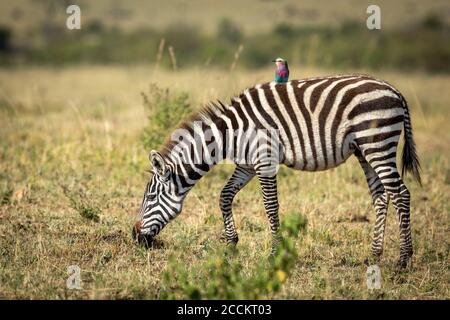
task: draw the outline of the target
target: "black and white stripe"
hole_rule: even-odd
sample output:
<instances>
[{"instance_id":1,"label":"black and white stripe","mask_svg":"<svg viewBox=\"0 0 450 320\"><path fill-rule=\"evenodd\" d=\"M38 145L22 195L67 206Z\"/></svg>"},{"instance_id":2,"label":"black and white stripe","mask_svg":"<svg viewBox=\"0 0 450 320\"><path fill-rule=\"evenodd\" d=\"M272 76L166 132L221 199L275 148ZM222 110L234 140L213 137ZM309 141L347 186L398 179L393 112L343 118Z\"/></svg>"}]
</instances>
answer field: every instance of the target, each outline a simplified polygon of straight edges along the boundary
<instances>
[{"instance_id":1,"label":"black and white stripe","mask_svg":"<svg viewBox=\"0 0 450 320\"><path fill-rule=\"evenodd\" d=\"M262 130L266 132L276 131L279 145L275 145L267 136L264 148L269 148L280 163L298 170L313 171L326 170L340 165L353 154L357 157L366 176L376 214L372 252L377 258L382 254L387 207L390 198L397 211L400 223L400 264L405 265L412 254L410 223L410 195L399 174L396 164L397 145L403 128L405 137L402 172L410 170L420 183L419 164L415 149L409 112L404 98L394 87L384 82L365 75L343 75L291 81L283 84L271 83L261 84L246 90L227 105L220 103L212 105L185 122L162 148L160 152L152 151L151 158L154 174L147 187L141 209L141 218L137 225L139 234L151 240L165 225L179 213L185 196L200 178L222 159L227 158L238 165L220 194L220 204L225 226L225 234L229 243L236 243L238 239L231 208L234 197L254 176L259 176L265 207L275 240L279 226L276 171L270 171L274 163L261 148L247 133ZM213 161L197 161L206 153L212 155ZM244 156L247 162L238 161L237 153ZM226 134L234 131L233 137Z\"/></svg>"}]
</instances>

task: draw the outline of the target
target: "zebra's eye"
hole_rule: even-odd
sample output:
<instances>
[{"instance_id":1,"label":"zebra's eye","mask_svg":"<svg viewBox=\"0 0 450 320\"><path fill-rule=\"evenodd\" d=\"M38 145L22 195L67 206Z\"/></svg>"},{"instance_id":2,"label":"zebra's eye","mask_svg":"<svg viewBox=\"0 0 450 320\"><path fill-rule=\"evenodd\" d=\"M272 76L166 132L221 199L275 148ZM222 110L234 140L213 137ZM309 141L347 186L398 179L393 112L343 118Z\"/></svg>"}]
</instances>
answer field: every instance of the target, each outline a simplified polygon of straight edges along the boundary
<instances>
[{"instance_id":1,"label":"zebra's eye","mask_svg":"<svg viewBox=\"0 0 450 320\"><path fill-rule=\"evenodd\" d=\"M148 193L147 195L147 199L150 200L155 200L157 196L157 194L155 193Z\"/></svg>"}]
</instances>

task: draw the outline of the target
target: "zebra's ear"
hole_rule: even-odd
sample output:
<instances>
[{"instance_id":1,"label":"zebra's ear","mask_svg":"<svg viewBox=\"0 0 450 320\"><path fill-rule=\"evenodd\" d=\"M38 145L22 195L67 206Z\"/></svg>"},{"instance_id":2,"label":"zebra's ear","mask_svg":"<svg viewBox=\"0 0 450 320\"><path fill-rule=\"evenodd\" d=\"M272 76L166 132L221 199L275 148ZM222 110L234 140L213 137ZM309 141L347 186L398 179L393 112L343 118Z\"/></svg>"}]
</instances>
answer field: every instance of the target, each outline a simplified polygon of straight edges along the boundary
<instances>
[{"instance_id":1,"label":"zebra's ear","mask_svg":"<svg viewBox=\"0 0 450 320\"><path fill-rule=\"evenodd\" d=\"M165 176L166 175L168 171L168 167L167 167L165 162L164 159L160 153L154 150L153 149L150 153L149 158L150 161L152 166L155 170L157 174L161 176Z\"/></svg>"}]
</instances>

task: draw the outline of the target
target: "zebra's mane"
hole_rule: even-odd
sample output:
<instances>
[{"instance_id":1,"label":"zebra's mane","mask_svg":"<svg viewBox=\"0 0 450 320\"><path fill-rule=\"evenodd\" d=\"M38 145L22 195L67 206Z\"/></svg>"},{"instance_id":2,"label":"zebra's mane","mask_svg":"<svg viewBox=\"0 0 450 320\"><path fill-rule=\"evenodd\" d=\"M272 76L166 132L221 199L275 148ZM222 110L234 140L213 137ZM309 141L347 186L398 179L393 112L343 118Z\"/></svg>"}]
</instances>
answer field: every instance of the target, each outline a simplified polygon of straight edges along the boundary
<instances>
[{"instance_id":1,"label":"zebra's mane","mask_svg":"<svg viewBox=\"0 0 450 320\"><path fill-rule=\"evenodd\" d=\"M219 100L215 102L211 102L207 104L199 110L195 111L186 119L176 126L174 130L186 130L192 133L194 123L207 123L216 122L230 107ZM160 151L163 156L167 156L174 146L175 146L176 142L171 139L172 132L166 139L162 145Z\"/></svg>"},{"instance_id":2,"label":"zebra's mane","mask_svg":"<svg viewBox=\"0 0 450 320\"><path fill-rule=\"evenodd\" d=\"M204 106L199 110L195 111L186 119L174 128L174 130L180 129L184 129L190 132L194 131L193 130L193 124L198 122L207 123L215 122L217 120L228 110L229 110L230 106L235 106L244 97L247 92L266 86L267 88L270 84L270 81L265 83L257 84L242 91L238 94L233 95L230 101L230 105L226 105L219 100L210 102ZM177 142L171 139L173 130L170 135L166 139L162 145L160 149L160 153L164 156L168 156L168 155Z\"/></svg>"}]
</instances>

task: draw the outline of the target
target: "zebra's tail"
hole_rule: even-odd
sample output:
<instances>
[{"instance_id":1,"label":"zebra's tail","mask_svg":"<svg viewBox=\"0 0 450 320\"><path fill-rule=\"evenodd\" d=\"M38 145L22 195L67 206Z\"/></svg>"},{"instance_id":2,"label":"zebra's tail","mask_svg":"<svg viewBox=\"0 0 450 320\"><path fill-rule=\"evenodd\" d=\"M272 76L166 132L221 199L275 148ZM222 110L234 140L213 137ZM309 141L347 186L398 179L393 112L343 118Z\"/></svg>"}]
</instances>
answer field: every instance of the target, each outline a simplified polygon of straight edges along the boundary
<instances>
[{"instance_id":1,"label":"zebra's tail","mask_svg":"<svg viewBox=\"0 0 450 320\"><path fill-rule=\"evenodd\" d=\"M408 108L406 101L401 94L401 98L404 110L404 144L402 154L402 177L408 172L412 174L420 186L422 185L421 182L420 172L421 168L419 159L417 153L415 143L413 137L413 133L411 120Z\"/></svg>"}]
</instances>

